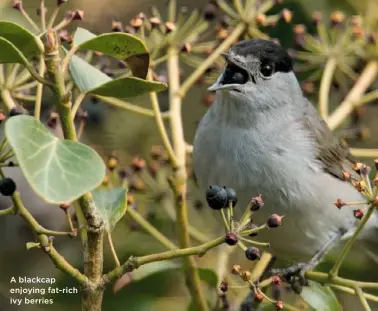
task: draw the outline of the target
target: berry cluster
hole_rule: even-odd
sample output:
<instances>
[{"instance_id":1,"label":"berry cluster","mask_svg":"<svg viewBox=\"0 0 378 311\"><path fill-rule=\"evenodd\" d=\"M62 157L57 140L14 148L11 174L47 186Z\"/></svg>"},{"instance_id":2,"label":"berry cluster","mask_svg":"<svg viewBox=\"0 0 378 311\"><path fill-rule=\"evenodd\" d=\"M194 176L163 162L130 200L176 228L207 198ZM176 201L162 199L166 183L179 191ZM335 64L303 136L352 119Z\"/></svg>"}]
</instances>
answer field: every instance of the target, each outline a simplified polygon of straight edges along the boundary
<instances>
[{"instance_id":1,"label":"berry cluster","mask_svg":"<svg viewBox=\"0 0 378 311\"><path fill-rule=\"evenodd\" d=\"M269 247L269 243L264 243L251 240L245 237L253 237L257 236L258 232L262 230L279 227L282 222L282 216L275 214L269 217L265 224L260 227L253 223L252 215L263 207L264 203L261 195L252 198L241 219L237 223L234 219L234 215L233 210L238 202L237 194L234 189L226 187L221 187L217 185L211 185L206 192L206 199L209 207L220 212L223 220L226 231L225 238L225 243L231 246L238 245L245 253L246 258L253 261L260 258L260 250L256 246ZM252 244L253 246L248 247L244 244Z\"/></svg>"},{"instance_id":2,"label":"berry cluster","mask_svg":"<svg viewBox=\"0 0 378 311\"><path fill-rule=\"evenodd\" d=\"M222 281L219 288L223 294L225 300L226 292L231 288L249 287L251 291L254 298L254 301L258 304L262 303L264 300L272 304L275 308L275 310L283 310L283 303L278 294L282 288L282 281L279 276L273 276L261 282L259 282L256 278L251 272L247 270L243 270L240 265L233 265L231 269L231 274L239 277L243 282L248 284L244 286L240 285L231 285L226 281ZM273 292L278 293L274 297L274 299L269 298L262 290L262 288L269 285L273 285Z\"/></svg>"}]
</instances>

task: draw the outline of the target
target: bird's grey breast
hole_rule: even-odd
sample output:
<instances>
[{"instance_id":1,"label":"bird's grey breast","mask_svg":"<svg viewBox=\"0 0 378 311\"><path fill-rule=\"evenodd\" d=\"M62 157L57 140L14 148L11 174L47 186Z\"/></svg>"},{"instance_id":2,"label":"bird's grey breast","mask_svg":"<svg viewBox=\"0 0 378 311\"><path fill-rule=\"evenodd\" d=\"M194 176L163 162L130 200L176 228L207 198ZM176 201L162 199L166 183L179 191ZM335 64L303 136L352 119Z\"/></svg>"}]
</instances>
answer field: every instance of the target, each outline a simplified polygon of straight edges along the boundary
<instances>
[{"instance_id":1,"label":"bird's grey breast","mask_svg":"<svg viewBox=\"0 0 378 311\"><path fill-rule=\"evenodd\" d=\"M332 202L342 194L350 192L352 199L356 199L360 196L350 185L346 185L323 171L320 164L315 158L316 151L315 146L310 134L303 129L300 124L287 120L288 116L278 111L275 115L270 113L269 117L262 115L252 120L250 126L246 126L243 119L243 126L239 127L237 122L231 122L226 118L218 116L216 111L222 103L215 103L203 118L197 131L194 143L193 165L195 173L204 193L207 186L214 184L234 188L239 198L239 214L247 205L249 200L255 195L262 194L265 203L264 208L255 214L254 219L257 224L262 224L273 212L285 216L284 227L259 236L263 239L268 239L272 246L273 252L279 253L284 257L298 259L307 259L340 228L348 229L352 226L353 216L339 211L332 206Z\"/></svg>"}]
</instances>

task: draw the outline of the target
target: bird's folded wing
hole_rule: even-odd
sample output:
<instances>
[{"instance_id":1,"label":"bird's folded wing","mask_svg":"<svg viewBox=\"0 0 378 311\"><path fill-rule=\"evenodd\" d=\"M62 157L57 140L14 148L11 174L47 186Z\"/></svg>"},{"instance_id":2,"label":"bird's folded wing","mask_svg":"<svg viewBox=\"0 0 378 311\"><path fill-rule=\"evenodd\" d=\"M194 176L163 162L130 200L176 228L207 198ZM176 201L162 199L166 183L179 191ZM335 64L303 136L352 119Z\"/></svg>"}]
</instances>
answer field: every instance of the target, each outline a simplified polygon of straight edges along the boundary
<instances>
[{"instance_id":1,"label":"bird's folded wing","mask_svg":"<svg viewBox=\"0 0 378 311\"><path fill-rule=\"evenodd\" d=\"M359 179L358 174L353 169L353 165L356 161L354 157L352 156L346 143L342 141L334 135L325 122L318 114L310 102L307 101L307 106L305 112L301 121L304 127L313 135L318 148L317 158L323 165L324 171L342 180L345 180L344 172L350 173L353 179Z\"/></svg>"}]
</instances>

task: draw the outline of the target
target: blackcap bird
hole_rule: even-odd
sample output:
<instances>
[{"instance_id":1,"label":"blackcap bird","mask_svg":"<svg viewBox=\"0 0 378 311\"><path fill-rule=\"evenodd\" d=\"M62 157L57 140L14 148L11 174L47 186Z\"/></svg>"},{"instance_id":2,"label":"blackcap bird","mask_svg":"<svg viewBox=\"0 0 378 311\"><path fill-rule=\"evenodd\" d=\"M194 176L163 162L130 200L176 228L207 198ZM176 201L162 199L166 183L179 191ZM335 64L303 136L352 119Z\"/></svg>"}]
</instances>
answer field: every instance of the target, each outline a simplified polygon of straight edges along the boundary
<instances>
[{"instance_id":1,"label":"blackcap bird","mask_svg":"<svg viewBox=\"0 0 378 311\"><path fill-rule=\"evenodd\" d=\"M293 72L292 59L282 47L270 41L258 39L254 39L236 43L224 56L226 63L225 69L216 82L208 90L216 92L216 99L199 124L195 137L193 157L194 171L204 194L209 185L213 184L230 187L236 190L239 198L238 209L234 212L242 212L252 197L261 194L266 205L254 214L254 222L259 225L264 223L274 213L285 216L282 227L278 229L262 231L258 237L271 245L269 251L278 257L294 262L309 262L311 258L319 259L340 240L351 236L358 221L352 213L353 208L336 208L333 202L340 198L344 201L363 201L363 197L352 185L344 180L345 171L356 177L356 173L352 168L354 160L346 145L335 137L309 101L303 96L300 86ZM376 214L372 216L360 238L376 240L378 219ZM311 269L319 260L313 260Z\"/></svg>"}]
</instances>

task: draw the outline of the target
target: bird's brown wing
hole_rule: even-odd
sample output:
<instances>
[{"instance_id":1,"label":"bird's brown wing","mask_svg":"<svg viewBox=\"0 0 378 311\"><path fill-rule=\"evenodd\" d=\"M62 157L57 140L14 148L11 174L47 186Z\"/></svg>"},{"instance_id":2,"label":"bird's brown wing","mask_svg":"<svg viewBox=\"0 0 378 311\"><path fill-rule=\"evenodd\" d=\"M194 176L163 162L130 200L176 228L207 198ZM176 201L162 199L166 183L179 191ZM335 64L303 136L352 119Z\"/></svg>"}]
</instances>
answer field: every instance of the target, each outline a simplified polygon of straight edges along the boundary
<instances>
[{"instance_id":1,"label":"bird's brown wing","mask_svg":"<svg viewBox=\"0 0 378 311\"><path fill-rule=\"evenodd\" d=\"M353 169L353 165L356 161L354 157L352 156L346 143L342 141L334 135L325 122L318 114L310 102L307 102L308 106L303 116L302 122L303 126L313 134L318 147L317 159L322 162L325 171L334 176L342 180L345 180L344 173L346 172L350 173L353 179L358 179L358 174Z\"/></svg>"}]
</instances>

